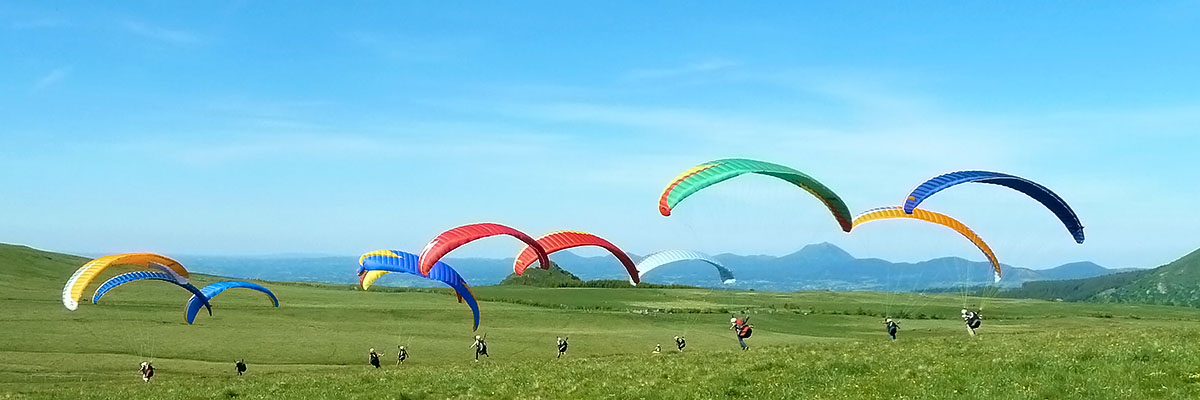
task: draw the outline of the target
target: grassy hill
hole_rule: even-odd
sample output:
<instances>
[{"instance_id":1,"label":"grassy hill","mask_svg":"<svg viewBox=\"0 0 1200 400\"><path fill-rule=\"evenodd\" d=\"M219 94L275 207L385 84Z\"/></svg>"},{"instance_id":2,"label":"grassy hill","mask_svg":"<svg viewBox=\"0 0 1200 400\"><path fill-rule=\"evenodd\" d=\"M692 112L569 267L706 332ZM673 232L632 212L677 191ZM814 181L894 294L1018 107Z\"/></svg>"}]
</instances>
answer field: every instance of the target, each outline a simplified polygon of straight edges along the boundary
<instances>
[{"instance_id":1,"label":"grassy hill","mask_svg":"<svg viewBox=\"0 0 1200 400\"><path fill-rule=\"evenodd\" d=\"M0 258L0 398L32 399L397 398L422 399L473 398L860 399L1196 398L1200 393L1200 354L1194 345L1200 326L1193 309L1160 306L1099 304L860 292L812 292L780 293L701 289L658 289L544 288L521 285L474 288L482 309L481 333L487 333L493 357L478 363L472 362L470 312L446 289L364 292L349 285L266 283L279 297L282 306L273 309L258 293L232 290L213 300L214 316L201 315L193 326L182 321L187 292L157 281L127 286L107 294L104 303L67 311L60 305L61 284L85 259L4 245ZM749 352L741 352L726 327L730 312L747 313L756 327ZM982 308L987 319L979 337L968 337L954 317L963 305ZM889 342L879 318L902 309L942 317L901 320L900 341ZM366 349L380 349L389 361L399 343L409 347L411 358L403 367L387 361L381 371L366 366ZM651 348L681 334L688 338L688 351L651 354ZM142 384L135 366L145 359L159 367L155 382ZM566 359L555 360L554 336L570 336L572 346ZM251 367L248 376L234 376L232 361L244 357ZM202 285L218 278L196 276Z\"/></svg>"}]
</instances>

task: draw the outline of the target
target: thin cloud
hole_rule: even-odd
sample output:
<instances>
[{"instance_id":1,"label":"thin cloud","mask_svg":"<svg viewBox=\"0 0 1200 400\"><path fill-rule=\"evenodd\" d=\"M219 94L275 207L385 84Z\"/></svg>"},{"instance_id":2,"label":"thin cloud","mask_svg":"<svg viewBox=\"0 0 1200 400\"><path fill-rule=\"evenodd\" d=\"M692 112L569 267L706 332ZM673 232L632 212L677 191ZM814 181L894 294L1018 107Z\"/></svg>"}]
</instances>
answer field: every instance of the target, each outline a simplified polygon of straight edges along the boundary
<instances>
[{"instance_id":1,"label":"thin cloud","mask_svg":"<svg viewBox=\"0 0 1200 400\"><path fill-rule=\"evenodd\" d=\"M671 78L713 72L730 69L739 65L738 63L732 61L721 59L709 60L691 63L680 66L665 68L653 68L635 69L626 74L625 78L632 80L667 79Z\"/></svg>"},{"instance_id":2,"label":"thin cloud","mask_svg":"<svg viewBox=\"0 0 1200 400\"><path fill-rule=\"evenodd\" d=\"M34 93L58 84L64 80L70 75L71 67L60 67L52 70L38 79L34 84L32 89Z\"/></svg>"},{"instance_id":3,"label":"thin cloud","mask_svg":"<svg viewBox=\"0 0 1200 400\"><path fill-rule=\"evenodd\" d=\"M182 45L189 45L202 43L205 40L199 35L188 31L149 25L141 22L133 21L129 21L124 24L124 28L129 32L134 34L140 36L158 41Z\"/></svg>"}]
</instances>

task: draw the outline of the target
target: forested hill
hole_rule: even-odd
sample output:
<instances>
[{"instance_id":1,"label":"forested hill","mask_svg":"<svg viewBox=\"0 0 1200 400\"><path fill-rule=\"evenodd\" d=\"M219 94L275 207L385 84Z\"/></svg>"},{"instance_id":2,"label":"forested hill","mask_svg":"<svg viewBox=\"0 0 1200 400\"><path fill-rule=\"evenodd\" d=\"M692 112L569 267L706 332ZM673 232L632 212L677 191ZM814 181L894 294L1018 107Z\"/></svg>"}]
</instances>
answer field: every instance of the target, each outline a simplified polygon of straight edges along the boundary
<instances>
[{"instance_id":1,"label":"forested hill","mask_svg":"<svg viewBox=\"0 0 1200 400\"><path fill-rule=\"evenodd\" d=\"M1140 275L1134 280L1124 285L1097 293L1095 300L1128 303L1143 303L1169 305L1183 305L1195 307L1200 306L1200 249L1199 249L1173 262Z\"/></svg>"},{"instance_id":2,"label":"forested hill","mask_svg":"<svg viewBox=\"0 0 1200 400\"><path fill-rule=\"evenodd\" d=\"M1127 272L1074 280L1025 282L1020 288L1002 292L1001 296L1010 297L1050 299L1059 299L1067 301L1086 301L1172 305L1200 307L1200 248L1187 255L1168 264L1152 269Z\"/></svg>"}]
</instances>

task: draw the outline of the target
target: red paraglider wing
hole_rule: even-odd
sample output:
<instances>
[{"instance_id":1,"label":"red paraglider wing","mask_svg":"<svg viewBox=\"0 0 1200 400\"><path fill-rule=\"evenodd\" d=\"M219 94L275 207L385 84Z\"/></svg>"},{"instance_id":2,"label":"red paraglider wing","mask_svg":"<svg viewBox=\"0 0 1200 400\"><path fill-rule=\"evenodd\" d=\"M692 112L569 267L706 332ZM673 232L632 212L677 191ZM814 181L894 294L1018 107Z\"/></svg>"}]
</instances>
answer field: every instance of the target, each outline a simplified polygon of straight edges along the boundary
<instances>
[{"instance_id":1,"label":"red paraglider wing","mask_svg":"<svg viewBox=\"0 0 1200 400\"><path fill-rule=\"evenodd\" d=\"M507 235L519 239L534 249L538 259L543 265L549 265L549 260L547 254L541 245L530 236L508 226L492 223L476 223L453 228L442 233L429 242L421 252L419 258L419 270L422 276L428 277L430 271L438 260L450 252L463 245L478 239L499 235Z\"/></svg>"},{"instance_id":2,"label":"red paraglider wing","mask_svg":"<svg viewBox=\"0 0 1200 400\"><path fill-rule=\"evenodd\" d=\"M558 251L581 246L595 246L604 248L613 254L624 266L635 284L640 282L639 275L634 263L625 252L615 245L605 239L590 233L578 231L556 231L545 235L537 239L537 243L541 245L547 254L554 253ZM514 261L514 272L520 276L539 257L535 249L530 246L526 246ZM540 263L541 269L549 269L549 265L545 263Z\"/></svg>"}]
</instances>

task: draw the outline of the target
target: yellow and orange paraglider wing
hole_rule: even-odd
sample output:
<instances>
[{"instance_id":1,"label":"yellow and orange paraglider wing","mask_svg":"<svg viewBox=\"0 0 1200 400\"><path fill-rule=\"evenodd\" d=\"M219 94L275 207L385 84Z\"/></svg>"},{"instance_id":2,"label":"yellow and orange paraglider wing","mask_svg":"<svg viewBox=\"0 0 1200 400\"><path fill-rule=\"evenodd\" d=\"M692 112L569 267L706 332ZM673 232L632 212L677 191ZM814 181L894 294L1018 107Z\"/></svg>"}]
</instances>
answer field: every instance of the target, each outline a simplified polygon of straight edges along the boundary
<instances>
[{"instance_id":1,"label":"yellow and orange paraglider wing","mask_svg":"<svg viewBox=\"0 0 1200 400\"><path fill-rule=\"evenodd\" d=\"M915 219L944 226L957 232L973 243L986 257L993 267L996 281L1001 278L1001 268L997 258L988 245L966 225L955 219L946 215L922 209L914 209L912 214L906 214L903 207L886 207L869 210L854 218L852 226L856 229L859 225L869 222L881 220L902 218L909 219Z\"/></svg>"},{"instance_id":2,"label":"yellow and orange paraglider wing","mask_svg":"<svg viewBox=\"0 0 1200 400\"><path fill-rule=\"evenodd\" d=\"M152 253L128 253L104 256L90 261L78 269L69 279L64 287L62 299L64 306L71 311L77 309L79 300L82 296L87 286L108 267L118 265L135 265L149 268L153 264L159 264L171 270L185 278L189 278L189 273L179 262L168 257Z\"/></svg>"}]
</instances>

